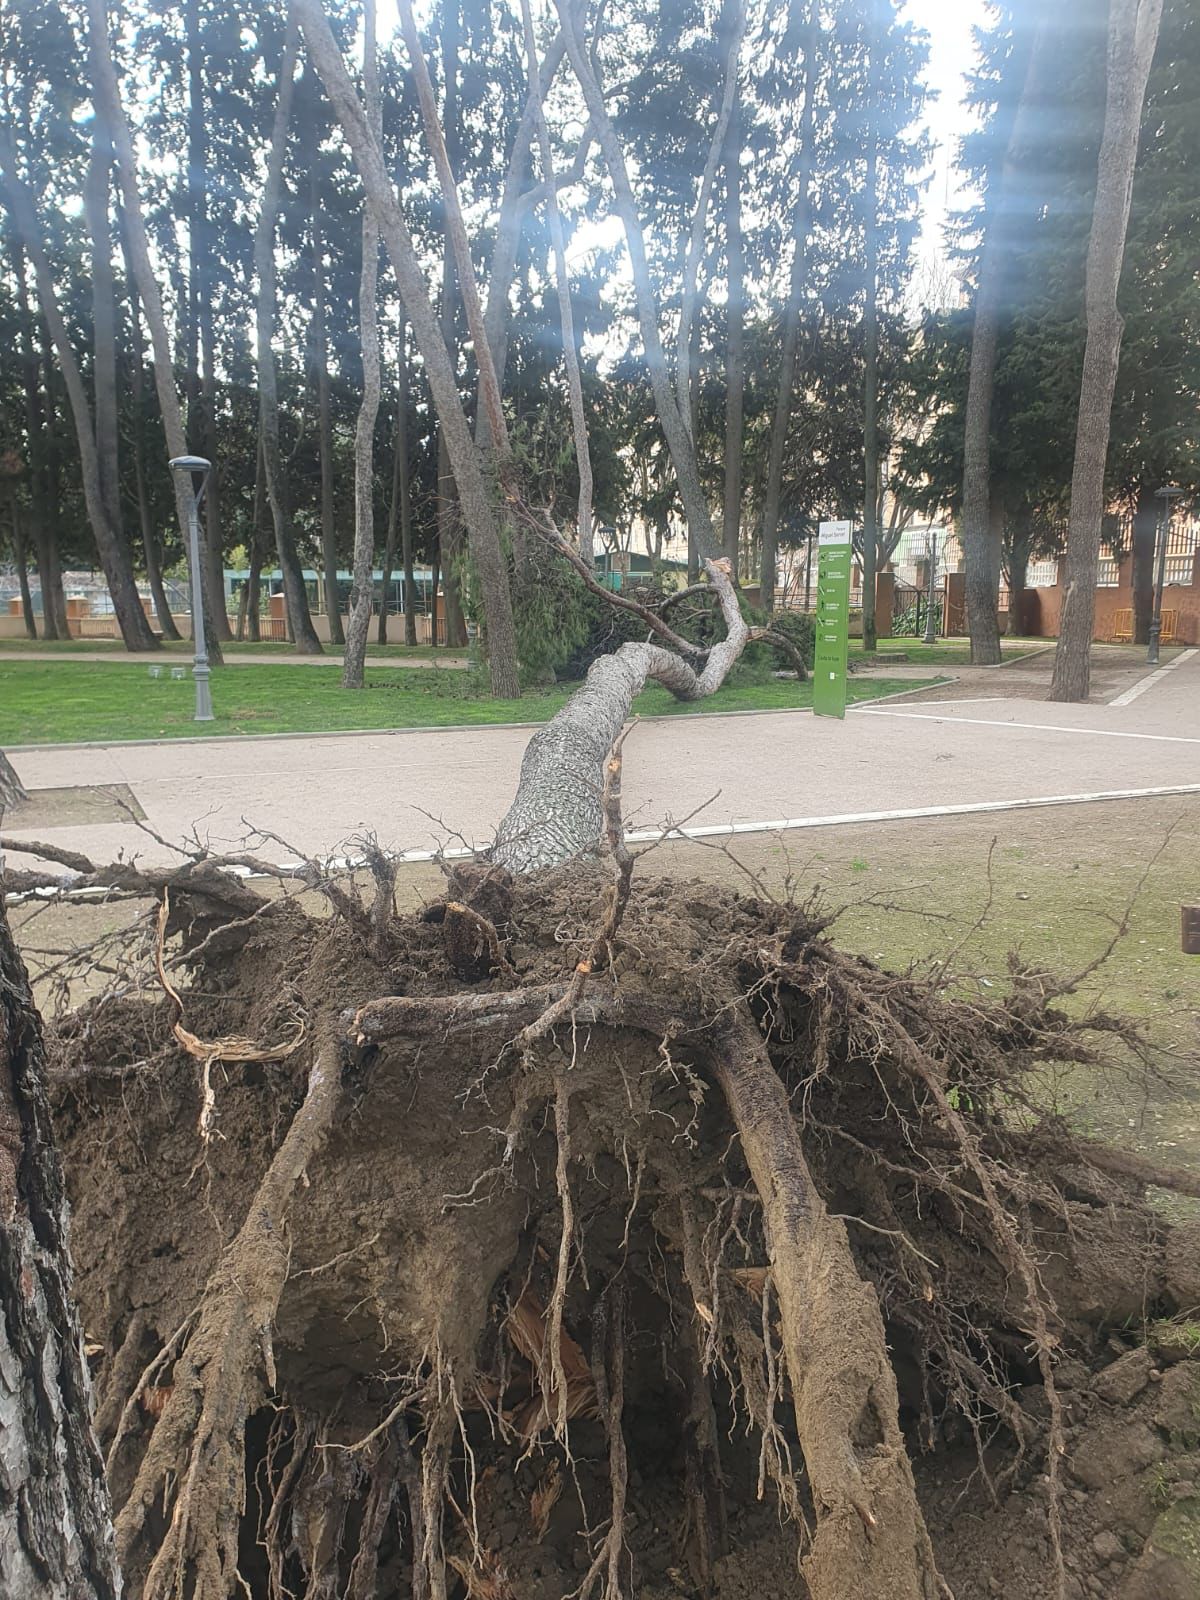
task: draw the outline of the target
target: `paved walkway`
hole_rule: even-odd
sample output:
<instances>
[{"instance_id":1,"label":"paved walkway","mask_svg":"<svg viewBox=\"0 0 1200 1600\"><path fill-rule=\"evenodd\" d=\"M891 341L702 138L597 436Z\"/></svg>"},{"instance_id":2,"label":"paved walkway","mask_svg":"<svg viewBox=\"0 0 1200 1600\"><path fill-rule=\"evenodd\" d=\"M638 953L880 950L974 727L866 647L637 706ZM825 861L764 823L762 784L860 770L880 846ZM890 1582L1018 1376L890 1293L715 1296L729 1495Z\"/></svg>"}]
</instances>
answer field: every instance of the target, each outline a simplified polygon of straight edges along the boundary
<instances>
[{"instance_id":1,"label":"paved walkway","mask_svg":"<svg viewBox=\"0 0 1200 1600\"><path fill-rule=\"evenodd\" d=\"M628 827L646 828L693 813L692 825L742 825L941 812L1059 797L1082 797L1200 785L1200 651L1160 673L1130 704L1065 706L1027 698L998 698L1003 672L990 678L995 697L931 691L930 697L857 707L841 723L794 712L664 719L639 725L626 745L624 791ZM288 738L49 748L19 752L15 763L28 788L125 785L153 828L168 839L195 829L216 848L230 846L258 823L307 853L330 853L370 829L389 847L428 849L456 834L474 843L488 839L513 795L529 729L497 727ZM131 823L111 821L54 826L48 839L102 861L130 851L154 862L171 855ZM19 838L40 836L11 811L6 830ZM273 844L262 851L279 861L285 854Z\"/></svg>"},{"instance_id":2,"label":"paved walkway","mask_svg":"<svg viewBox=\"0 0 1200 1600\"><path fill-rule=\"evenodd\" d=\"M927 667L917 664L859 668L855 675L898 679L927 677L933 672L953 675L953 684L937 691L944 698L999 696L1043 700L1049 692L1056 649L1052 641L1043 645L1031 644L1028 651L1011 654L1006 650L1004 661L999 666L975 667L967 663ZM1090 703L1111 703L1147 678L1145 646L1095 644L1091 653ZM1163 664L1168 666L1183 654L1180 647L1163 650Z\"/></svg>"},{"instance_id":3,"label":"paved walkway","mask_svg":"<svg viewBox=\"0 0 1200 1600\"><path fill-rule=\"evenodd\" d=\"M192 655L176 650L145 652L86 650L39 651L30 649L6 650L0 648L0 662L40 662L57 663L73 661L102 662L119 665L138 664L191 667ZM293 653L244 652L228 648L223 657L224 664L233 667L266 665L275 666L342 667L342 653L331 648L321 655L305 655ZM468 657L439 651L433 656L366 655L367 669L443 668L461 670L469 666Z\"/></svg>"}]
</instances>

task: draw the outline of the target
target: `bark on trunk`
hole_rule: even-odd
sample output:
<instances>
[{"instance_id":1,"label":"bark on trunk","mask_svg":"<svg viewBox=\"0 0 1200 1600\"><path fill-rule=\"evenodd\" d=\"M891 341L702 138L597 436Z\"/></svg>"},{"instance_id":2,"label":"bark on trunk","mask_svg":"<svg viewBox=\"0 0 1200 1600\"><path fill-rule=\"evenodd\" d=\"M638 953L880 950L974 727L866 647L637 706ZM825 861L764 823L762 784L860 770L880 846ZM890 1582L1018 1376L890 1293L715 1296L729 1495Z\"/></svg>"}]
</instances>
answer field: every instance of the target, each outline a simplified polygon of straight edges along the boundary
<instances>
[{"instance_id":1,"label":"bark on trunk","mask_svg":"<svg viewBox=\"0 0 1200 1600\"><path fill-rule=\"evenodd\" d=\"M556 286L565 364L567 374L572 427L579 482L577 506L577 533L580 555L590 568L594 563L594 544L592 511L593 477L578 352L575 337L566 254L565 234L559 205L551 142L545 115L533 23L529 0L520 0L526 48L530 100L533 105L554 261Z\"/></svg>"},{"instance_id":2,"label":"bark on trunk","mask_svg":"<svg viewBox=\"0 0 1200 1600\"><path fill-rule=\"evenodd\" d=\"M42 387L45 397L45 426L43 436L44 523L47 549L52 571L52 596L59 637L65 640L71 637L67 612L57 531L61 521L60 474L60 454L58 446L58 431L60 411L56 397L57 388L53 340L44 316L40 319L41 337ZM70 401L66 395L63 411L69 411Z\"/></svg>"},{"instance_id":3,"label":"bark on trunk","mask_svg":"<svg viewBox=\"0 0 1200 1600\"><path fill-rule=\"evenodd\" d=\"M738 89L738 59L747 21L745 0L734 0L725 59L722 88L717 117L706 158L692 219L683 271L680 318L676 338L676 389L679 408L691 439L695 440L698 391L699 346L695 321L699 303L699 276L711 196L724 149Z\"/></svg>"},{"instance_id":4,"label":"bark on trunk","mask_svg":"<svg viewBox=\"0 0 1200 1600\"><path fill-rule=\"evenodd\" d=\"M377 292L379 235L371 203L365 200L362 228L362 261L360 283L360 334L363 369L363 393L356 425L355 446L355 530L352 595L342 682L348 688L363 688L365 655L373 598L374 526L374 438L381 393ZM376 0L364 0L364 94L367 117L378 139L382 139L382 115L376 53Z\"/></svg>"},{"instance_id":5,"label":"bark on trunk","mask_svg":"<svg viewBox=\"0 0 1200 1600\"><path fill-rule=\"evenodd\" d=\"M408 325L400 327L400 355L395 376L398 399L395 415L395 449L392 461L392 502L387 513L387 556L384 562L384 602L379 609L379 644L387 644L387 608L395 565L395 537L400 529L400 557L405 575L405 645L416 645L416 575L413 570L413 508L408 461Z\"/></svg>"},{"instance_id":6,"label":"bark on trunk","mask_svg":"<svg viewBox=\"0 0 1200 1600\"><path fill-rule=\"evenodd\" d=\"M498 383L503 389L510 313L510 293L515 272L523 222L527 206L536 201L535 191L522 192L535 128L535 97L530 94L517 129L506 170L488 276L488 295L484 318L486 337ZM565 56L565 42L560 31L550 46L539 70L539 96L543 101ZM477 404L476 437L485 448L491 444L487 408ZM584 147L590 147L590 132L585 132Z\"/></svg>"},{"instance_id":7,"label":"bark on trunk","mask_svg":"<svg viewBox=\"0 0 1200 1600\"><path fill-rule=\"evenodd\" d=\"M43 313L65 381L80 453L81 475L86 507L123 640L128 650L155 649L158 645L140 601L127 548L118 537L108 516L102 491L94 424L79 366L58 302L54 276L40 236L33 200L19 176L13 147L6 130L0 133L0 167L7 189L11 215L33 266Z\"/></svg>"},{"instance_id":8,"label":"bark on trunk","mask_svg":"<svg viewBox=\"0 0 1200 1600\"><path fill-rule=\"evenodd\" d=\"M492 690L499 698L518 698L520 693L515 636L507 571L500 543L496 516L482 464L462 407L453 370L405 220L388 177L379 146L368 125L319 0L293 0L310 51L354 155L368 194L375 205L402 299L413 327L414 339L423 358L435 406L444 431L482 595Z\"/></svg>"},{"instance_id":9,"label":"bark on trunk","mask_svg":"<svg viewBox=\"0 0 1200 1600\"><path fill-rule=\"evenodd\" d=\"M223 533L221 506L222 467L217 430L217 391L215 365L215 284L213 231L208 215L207 194L209 161L202 44L197 0L189 0L186 27L189 77L188 148L190 291L191 300L189 356L188 429L198 453L213 462L204 497L202 558L206 576L206 597L213 600L212 631L223 642L232 637L224 600ZM201 366L199 375L195 368L197 333Z\"/></svg>"},{"instance_id":10,"label":"bark on trunk","mask_svg":"<svg viewBox=\"0 0 1200 1600\"><path fill-rule=\"evenodd\" d=\"M391 593L397 553L397 543L401 517L401 498L407 499L407 375L406 326L402 314L399 335L397 374L397 407L393 444L391 481L377 638L380 644L388 643L388 619L391 608ZM415 644L415 630L412 638L408 638L408 620L411 597L407 565L405 571L405 644ZM409 559L411 563L411 531L409 541Z\"/></svg>"},{"instance_id":11,"label":"bark on trunk","mask_svg":"<svg viewBox=\"0 0 1200 1600\"><path fill-rule=\"evenodd\" d=\"M806 275L811 209L810 193L816 81L816 51L819 33L817 0L809 0L803 39L804 100L798 134L797 175L797 194L792 226L793 251L781 349L779 382L771 435L761 537L760 603L768 613L774 610L778 529L782 488L783 460L791 414L802 302Z\"/></svg>"},{"instance_id":12,"label":"bark on trunk","mask_svg":"<svg viewBox=\"0 0 1200 1600\"><path fill-rule=\"evenodd\" d=\"M517 794L498 831L491 858L517 874L555 865L595 850L602 831L603 766L639 692L650 679L661 684L680 700L695 700L709 696L719 688L747 642L749 630L742 617L725 562L708 561L705 569L718 594L727 636L713 647L699 672L678 655L659 644L632 642L594 660L584 683L558 713L532 736L524 754Z\"/></svg>"},{"instance_id":13,"label":"bark on trunk","mask_svg":"<svg viewBox=\"0 0 1200 1600\"><path fill-rule=\"evenodd\" d=\"M1090 659L1111 411L1124 323L1117 305L1145 89L1157 40L1163 0L1110 0L1105 123L1100 153L1087 267L1086 304L1087 337L1082 378L1065 563L1065 588L1050 696L1052 702L1086 700L1090 683Z\"/></svg>"},{"instance_id":14,"label":"bark on trunk","mask_svg":"<svg viewBox=\"0 0 1200 1600\"><path fill-rule=\"evenodd\" d=\"M317 388L322 562L326 605L331 645L340 649L345 643L339 594L333 472L331 405L326 324L320 189L320 155L314 151L311 169L310 198L310 246L312 261L312 356Z\"/></svg>"},{"instance_id":15,"label":"bark on trunk","mask_svg":"<svg viewBox=\"0 0 1200 1600\"><path fill-rule=\"evenodd\" d=\"M248 575L245 590L244 618L247 636L253 643L261 640L261 576L264 548L263 526L266 495L261 437L257 451Z\"/></svg>"},{"instance_id":16,"label":"bark on trunk","mask_svg":"<svg viewBox=\"0 0 1200 1600\"><path fill-rule=\"evenodd\" d=\"M878 142L880 121L878 55L880 47L878 9L873 3L868 12L868 118L866 135L865 220L864 389L863 393L864 469L863 566L862 612L864 651L874 651L877 645L876 606L876 580L879 534L878 482L879 478L878 403Z\"/></svg>"},{"instance_id":17,"label":"bark on trunk","mask_svg":"<svg viewBox=\"0 0 1200 1600\"><path fill-rule=\"evenodd\" d=\"M277 557L281 571L289 636L300 654L324 653L312 623L302 570L295 543L284 464L281 456L277 375L272 340L276 315L276 277L275 240L299 43L299 27L293 10L289 12L280 70L275 119L254 244L254 264L258 287L256 302L256 345L259 394L259 425L266 491L271 510Z\"/></svg>"},{"instance_id":18,"label":"bark on trunk","mask_svg":"<svg viewBox=\"0 0 1200 1600\"><path fill-rule=\"evenodd\" d=\"M1023 629L1024 592L1026 584L1031 546L1031 532L1027 518L1023 518L1013 533L1008 568L1009 592L1008 622L1006 632L1009 637L1021 636Z\"/></svg>"},{"instance_id":19,"label":"bark on trunk","mask_svg":"<svg viewBox=\"0 0 1200 1600\"><path fill-rule=\"evenodd\" d=\"M92 147L84 194L84 207L90 239L93 336L92 380L97 460L102 498L114 533L124 541L120 499L116 345L116 302L109 203L112 156L110 139L101 116L93 117Z\"/></svg>"},{"instance_id":20,"label":"bark on trunk","mask_svg":"<svg viewBox=\"0 0 1200 1600\"><path fill-rule=\"evenodd\" d=\"M1133 642L1139 645L1148 645L1153 606L1159 509L1153 486L1144 484L1139 490L1133 522L1132 545L1132 577Z\"/></svg>"},{"instance_id":21,"label":"bark on trunk","mask_svg":"<svg viewBox=\"0 0 1200 1600\"><path fill-rule=\"evenodd\" d=\"M740 162L742 141L741 96L734 105L725 152L727 281L726 384L723 532L723 552L736 582L738 576L742 494L742 457L744 445L744 393L745 257L741 218Z\"/></svg>"},{"instance_id":22,"label":"bark on trunk","mask_svg":"<svg viewBox=\"0 0 1200 1600\"><path fill-rule=\"evenodd\" d=\"M214 600L213 619L214 631L223 642L232 637L225 601L224 544L222 508L222 466L216 420L217 392L215 374L215 345L210 294L209 302L201 310L201 347L203 366L201 385L201 439L200 454L212 462L212 470L207 480L203 507L205 540L203 550L208 591Z\"/></svg>"},{"instance_id":23,"label":"bark on trunk","mask_svg":"<svg viewBox=\"0 0 1200 1600\"><path fill-rule=\"evenodd\" d=\"M90 1417L90 1383L72 1291L66 1192L49 1113L41 1023L0 897L0 1590L7 1600L117 1600L120 1590L107 1489Z\"/></svg>"},{"instance_id":24,"label":"bark on trunk","mask_svg":"<svg viewBox=\"0 0 1200 1600\"><path fill-rule=\"evenodd\" d=\"M131 281L129 285L131 314L130 380L134 412L132 435L135 493L145 565L158 623L165 639L179 640L181 636L174 620L164 586L158 537L151 518L145 473L145 401L139 301L136 285Z\"/></svg>"},{"instance_id":25,"label":"bark on trunk","mask_svg":"<svg viewBox=\"0 0 1200 1600\"><path fill-rule=\"evenodd\" d=\"M106 119L113 142L125 214L131 264L142 302L153 346L155 380L169 453L172 458L188 452L161 296L151 256L137 181L137 165L129 127L125 117L109 43L105 0L88 0L89 36L97 114ZM224 606L224 596L208 593L207 577L202 573L206 641L211 665L222 665L220 641L212 625L217 603ZM190 484L174 482L180 528L188 527L191 496ZM155 644L154 638L142 613L146 633Z\"/></svg>"},{"instance_id":26,"label":"bark on trunk","mask_svg":"<svg viewBox=\"0 0 1200 1600\"><path fill-rule=\"evenodd\" d=\"M965 595L973 665L993 665L1001 660L998 614L1000 551L992 539L990 456L990 431L1003 276L1007 251L1014 238L1008 211L1019 159L1034 110L1035 89L1048 29L1043 24L1034 35L1021 92L991 203L982 244L976 298L964 423L962 537L965 565Z\"/></svg>"},{"instance_id":27,"label":"bark on trunk","mask_svg":"<svg viewBox=\"0 0 1200 1600\"><path fill-rule=\"evenodd\" d=\"M17 568L23 620L27 638L36 640L38 635L28 575L28 557L22 512L14 490L10 490L10 509L14 557Z\"/></svg>"},{"instance_id":28,"label":"bark on trunk","mask_svg":"<svg viewBox=\"0 0 1200 1600\"><path fill-rule=\"evenodd\" d=\"M60 615L65 618L56 542L47 512L46 473L46 443L43 408L38 381L38 359L33 336L33 317L28 298L25 255L18 237L13 233L10 237L10 253L15 284L19 350L23 387L30 503L30 523L42 601L42 633L46 640L69 636L59 630Z\"/></svg>"},{"instance_id":29,"label":"bark on trunk","mask_svg":"<svg viewBox=\"0 0 1200 1600\"><path fill-rule=\"evenodd\" d=\"M622 222L630 258L643 350L656 409L679 485L689 536L702 559L716 556L718 543L687 420L674 390L661 336L643 229L622 146L610 116L591 55L580 38L570 0L555 0L572 68L579 83L614 190L617 211Z\"/></svg>"},{"instance_id":30,"label":"bark on trunk","mask_svg":"<svg viewBox=\"0 0 1200 1600\"><path fill-rule=\"evenodd\" d=\"M456 504L455 481L445 429L439 413L437 455L437 524L444 576L444 597L447 647L465 647L466 629L460 582L462 539ZM459 157L458 53L460 11L457 0L450 0L444 11L442 30L443 118L446 160L452 167ZM457 318L459 277L456 267L449 204L443 189L444 220L440 312L441 333L451 365L457 375ZM485 406L483 410L489 443L495 444L490 432L491 410Z\"/></svg>"}]
</instances>

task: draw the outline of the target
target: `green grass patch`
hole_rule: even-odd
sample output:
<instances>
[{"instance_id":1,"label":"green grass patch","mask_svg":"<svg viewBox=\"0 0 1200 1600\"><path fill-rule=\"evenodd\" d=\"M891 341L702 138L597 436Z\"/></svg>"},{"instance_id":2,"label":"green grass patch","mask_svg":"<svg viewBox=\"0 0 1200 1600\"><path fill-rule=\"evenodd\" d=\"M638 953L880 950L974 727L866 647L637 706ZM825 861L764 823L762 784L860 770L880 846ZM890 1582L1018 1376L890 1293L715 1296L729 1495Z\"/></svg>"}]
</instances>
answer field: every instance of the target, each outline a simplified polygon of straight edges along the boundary
<instances>
[{"instance_id":1,"label":"green grass patch","mask_svg":"<svg viewBox=\"0 0 1200 1600\"><path fill-rule=\"evenodd\" d=\"M200 726L193 721L194 693L191 679L151 678L148 665L76 661L0 662L0 745L168 738L201 735L296 733L484 724L546 720L564 704L575 685L528 691L519 702L493 700L477 676L461 670L369 670L364 691L342 689L340 668L252 666L213 672L214 722ZM705 701L682 705L657 685L645 690L634 705L641 716L803 708L811 705L812 684L773 679L760 683L733 683ZM874 678L849 684L849 699L857 702L921 685Z\"/></svg>"},{"instance_id":2,"label":"green grass patch","mask_svg":"<svg viewBox=\"0 0 1200 1600\"><path fill-rule=\"evenodd\" d=\"M31 640L23 638L0 639L0 653L12 652L62 655L68 657L75 655L105 654L117 659L126 654L124 643L118 639ZM410 647L397 643L380 644L368 641L367 656L377 658L412 659L464 658L466 650L448 650L427 645ZM283 660L295 660L298 652L286 641L246 641L226 642L222 647L224 653L233 656L258 656ZM164 641L161 646L164 653L191 659L193 652L190 640ZM341 650L328 645L326 652L331 663L340 662ZM403 632L403 620L399 619L398 630Z\"/></svg>"}]
</instances>

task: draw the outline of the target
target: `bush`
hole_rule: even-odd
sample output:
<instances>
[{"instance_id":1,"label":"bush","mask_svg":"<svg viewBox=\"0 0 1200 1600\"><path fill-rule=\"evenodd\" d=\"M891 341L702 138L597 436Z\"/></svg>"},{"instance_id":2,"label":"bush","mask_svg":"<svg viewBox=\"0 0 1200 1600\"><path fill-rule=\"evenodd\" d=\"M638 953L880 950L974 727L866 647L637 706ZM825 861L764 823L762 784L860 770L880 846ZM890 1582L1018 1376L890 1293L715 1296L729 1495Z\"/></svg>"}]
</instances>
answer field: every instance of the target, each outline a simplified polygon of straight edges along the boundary
<instances>
[{"instance_id":1,"label":"bush","mask_svg":"<svg viewBox=\"0 0 1200 1600\"><path fill-rule=\"evenodd\" d=\"M812 614L796 611L782 611L770 616L769 625L773 631L788 639L801 656L807 669L811 671L813 665L815 646L815 622ZM772 652L776 667L780 670L792 669L794 664L789 655L774 646Z\"/></svg>"},{"instance_id":2,"label":"bush","mask_svg":"<svg viewBox=\"0 0 1200 1600\"><path fill-rule=\"evenodd\" d=\"M574 677L573 662L595 627L594 613L603 603L586 590L577 573L564 560L542 544L530 540L526 561L513 586L514 621L522 681L527 684L544 683L560 676Z\"/></svg>"},{"instance_id":3,"label":"bush","mask_svg":"<svg viewBox=\"0 0 1200 1600\"><path fill-rule=\"evenodd\" d=\"M918 637L924 634L926 619L926 607L922 604L915 603L894 617L891 630L891 637ZM942 629L942 603L938 599L934 602L935 636L940 637Z\"/></svg>"},{"instance_id":4,"label":"bush","mask_svg":"<svg viewBox=\"0 0 1200 1600\"><path fill-rule=\"evenodd\" d=\"M644 622L634 614L612 605L602 598L585 590L579 585L587 617L587 632L562 665L561 676L572 680L583 678L597 657L615 652L623 643L644 640L650 635ZM641 585L623 592L649 607L657 606L662 600L662 591L651 585Z\"/></svg>"}]
</instances>

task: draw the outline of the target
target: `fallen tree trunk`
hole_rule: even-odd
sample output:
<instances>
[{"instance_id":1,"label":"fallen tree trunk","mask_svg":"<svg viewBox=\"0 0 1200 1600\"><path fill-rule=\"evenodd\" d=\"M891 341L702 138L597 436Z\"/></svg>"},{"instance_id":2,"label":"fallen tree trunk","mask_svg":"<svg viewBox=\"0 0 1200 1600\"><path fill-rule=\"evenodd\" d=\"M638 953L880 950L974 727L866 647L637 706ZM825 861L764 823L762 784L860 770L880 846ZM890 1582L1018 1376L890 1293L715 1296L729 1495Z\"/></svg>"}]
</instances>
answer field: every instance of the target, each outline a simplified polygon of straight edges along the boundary
<instances>
[{"instance_id":1,"label":"fallen tree trunk","mask_svg":"<svg viewBox=\"0 0 1200 1600\"><path fill-rule=\"evenodd\" d=\"M584 684L553 719L532 736L523 759L518 792L499 829L491 854L494 861L515 872L529 872L594 852L602 830L603 767L635 700L648 681L658 682L680 700L699 700L719 689L750 638L750 630L741 615L726 560L705 562L706 570L717 595L727 631L725 639L712 648L703 667L693 667L679 655L659 644L630 642L593 662Z\"/></svg>"}]
</instances>

